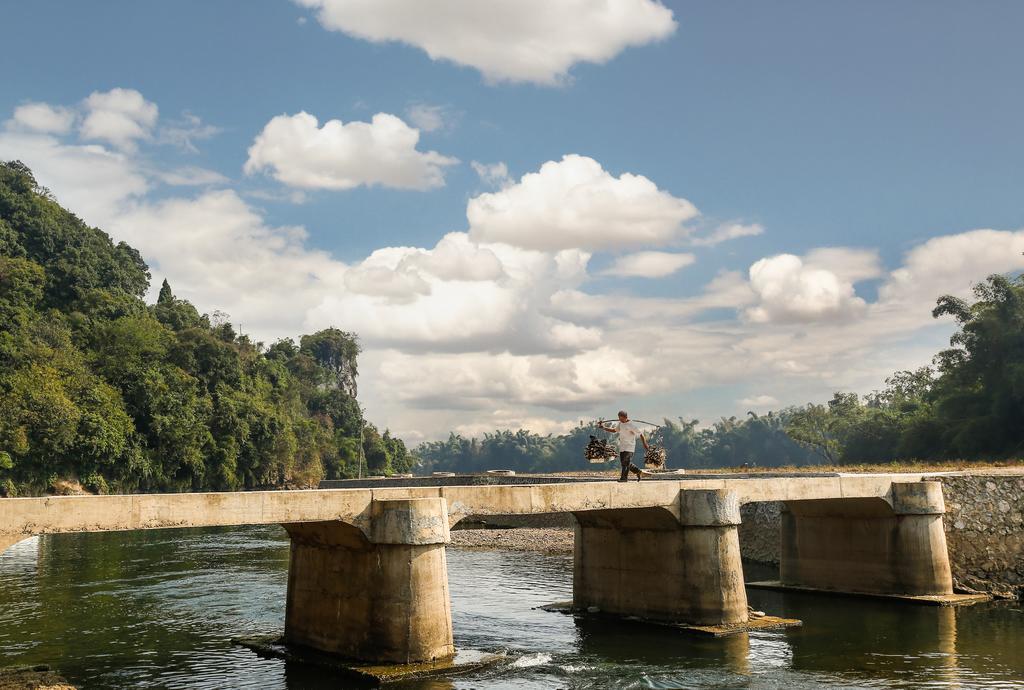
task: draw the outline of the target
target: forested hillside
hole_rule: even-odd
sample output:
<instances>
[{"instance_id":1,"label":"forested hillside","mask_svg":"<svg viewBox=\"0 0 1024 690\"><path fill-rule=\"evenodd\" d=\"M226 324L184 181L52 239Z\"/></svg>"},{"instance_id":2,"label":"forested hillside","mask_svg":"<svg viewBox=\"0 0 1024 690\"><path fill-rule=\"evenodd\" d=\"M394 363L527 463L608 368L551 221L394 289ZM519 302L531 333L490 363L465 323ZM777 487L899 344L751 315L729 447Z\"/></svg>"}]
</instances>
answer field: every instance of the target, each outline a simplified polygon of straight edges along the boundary
<instances>
[{"instance_id":1,"label":"forested hillside","mask_svg":"<svg viewBox=\"0 0 1024 690\"><path fill-rule=\"evenodd\" d=\"M750 412L745 418L725 418L702 428L697 420L665 419L660 429L645 428L655 442L667 449L670 468L709 468L747 465L764 467L957 460L995 460L1024 457L1024 280L995 274L976 286L973 304L951 296L939 297L933 316L952 316L959 325L949 348L937 354L931 366L897 373L887 379L884 388L865 396L839 391L827 404L810 404L761 415ZM448 440L420 444L415 450L423 469L473 471L497 468L544 472L592 468L582 455L590 434L606 436L587 423L563 435L542 436L525 431L496 431L477 439L451 433Z\"/></svg>"},{"instance_id":2,"label":"forested hillside","mask_svg":"<svg viewBox=\"0 0 1024 690\"><path fill-rule=\"evenodd\" d=\"M357 337L333 328L265 347L236 332L229 322L200 313L190 302L177 298L165 280L155 305L144 303L151 276L141 254L63 209L20 162L0 164L0 495L37 494L76 481L95 492L222 490L313 485L321 479L354 475L362 461L371 473L407 471L410 460L403 443L365 423L356 399Z\"/></svg>"}]
</instances>

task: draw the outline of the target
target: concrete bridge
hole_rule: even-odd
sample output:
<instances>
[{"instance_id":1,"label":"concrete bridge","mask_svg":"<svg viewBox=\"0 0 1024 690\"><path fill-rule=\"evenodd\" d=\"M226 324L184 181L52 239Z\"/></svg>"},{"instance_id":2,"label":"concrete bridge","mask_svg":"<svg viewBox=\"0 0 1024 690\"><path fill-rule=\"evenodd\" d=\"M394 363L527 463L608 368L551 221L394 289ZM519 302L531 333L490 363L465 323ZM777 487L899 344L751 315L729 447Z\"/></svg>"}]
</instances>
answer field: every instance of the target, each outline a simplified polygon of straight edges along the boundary
<instances>
[{"instance_id":1,"label":"concrete bridge","mask_svg":"<svg viewBox=\"0 0 1024 690\"><path fill-rule=\"evenodd\" d=\"M640 482L591 481L481 486L410 486L299 491L25 498L0 499L0 552L22 539L39 534L261 524L283 524L291 540L285 631L286 641L359 660L404 663L446 659L454 653L445 550L451 526L470 515L572 513L576 519L573 602L576 607L597 607L605 614L728 629L741 628L749 622L738 537L741 503L784 501L780 581L787 586L844 592L909 596L938 600L955 598L942 522L944 507L941 485L916 474L818 475L663 478Z\"/></svg>"}]
</instances>

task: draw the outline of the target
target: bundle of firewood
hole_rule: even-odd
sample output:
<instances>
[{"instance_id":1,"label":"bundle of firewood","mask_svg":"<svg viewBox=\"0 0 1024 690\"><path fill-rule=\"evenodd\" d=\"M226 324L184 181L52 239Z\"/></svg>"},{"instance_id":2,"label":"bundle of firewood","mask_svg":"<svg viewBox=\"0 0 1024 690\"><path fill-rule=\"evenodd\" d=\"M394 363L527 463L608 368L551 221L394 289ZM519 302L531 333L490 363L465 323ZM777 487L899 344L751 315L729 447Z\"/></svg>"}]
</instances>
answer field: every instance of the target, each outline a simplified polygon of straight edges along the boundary
<instances>
[{"instance_id":1,"label":"bundle of firewood","mask_svg":"<svg viewBox=\"0 0 1024 690\"><path fill-rule=\"evenodd\" d=\"M609 444L607 440L599 439L592 434L584 452L585 457L593 463L605 462L609 459L616 457L617 453Z\"/></svg>"},{"instance_id":2,"label":"bundle of firewood","mask_svg":"<svg viewBox=\"0 0 1024 690\"><path fill-rule=\"evenodd\" d=\"M667 457L666 451L662 448L651 444L646 451L644 460L645 468L650 469L663 469L666 463Z\"/></svg>"}]
</instances>

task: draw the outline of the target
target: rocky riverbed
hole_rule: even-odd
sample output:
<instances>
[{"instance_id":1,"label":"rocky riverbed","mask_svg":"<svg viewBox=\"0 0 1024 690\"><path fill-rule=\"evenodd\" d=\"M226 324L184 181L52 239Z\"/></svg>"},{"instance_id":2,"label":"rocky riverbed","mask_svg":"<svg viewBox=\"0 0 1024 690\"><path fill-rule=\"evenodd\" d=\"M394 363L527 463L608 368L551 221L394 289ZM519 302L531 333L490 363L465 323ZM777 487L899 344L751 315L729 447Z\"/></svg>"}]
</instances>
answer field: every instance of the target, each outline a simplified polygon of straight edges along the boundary
<instances>
[{"instance_id":1,"label":"rocky riverbed","mask_svg":"<svg viewBox=\"0 0 1024 690\"><path fill-rule=\"evenodd\" d=\"M46 666L37 666L29 668L0 669L0 690L75 690L74 686L68 684L66 680L52 671Z\"/></svg>"},{"instance_id":2,"label":"rocky riverbed","mask_svg":"<svg viewBox=\"0 0 1024 690\"><path fill-rule=\"evenodd\" d=\"M518 551L528 551L552 554L573 554L574 531L568 529L548 528L514 528L512 529L461 529L451 531L451 547L471 549L494 549Z\"/></svg>"}]
</instances>

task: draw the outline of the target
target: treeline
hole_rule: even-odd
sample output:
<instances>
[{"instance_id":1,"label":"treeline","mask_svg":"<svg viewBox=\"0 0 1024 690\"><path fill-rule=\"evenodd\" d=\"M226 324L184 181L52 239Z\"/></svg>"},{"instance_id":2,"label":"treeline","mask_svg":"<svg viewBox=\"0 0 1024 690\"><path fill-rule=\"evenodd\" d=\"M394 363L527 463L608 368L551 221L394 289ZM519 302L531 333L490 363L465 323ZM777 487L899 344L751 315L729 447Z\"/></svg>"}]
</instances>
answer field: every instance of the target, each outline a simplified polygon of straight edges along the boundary
<instances>
[{"instance_id":1,"label":"treeline","mask_svg":"<svg viewBox=\"0 0 1024 690\"><path fill-rule=\"evenodd\" d=\"M699 420L665 419L660 428L642 427L652 442L666 449L670 468L707 468L752 465L770 466L815 464L821 462L813 451L794 442L784 431L789 412L761 414L750 413L746 418L723 418L709 427L698 428ZM604 439L610 435L596 430L594 422L582 423L564 435L538 435L525 430L488 432L481 438L466 438L452 432L446 441L420 443L414 451L417 472L445 471L478 472L499 468L527 472L550 472L605 469L603 465L591 465L582 453L591 434ZM638 444L638 453L642 456L642 449Z\"/></svg>"},{"instance_id":2,"label":"treeline","mask_svg":"<svg viewBox=\"0 0 1024 690\"><path fill-rule=\"evenodd\" d=\"M954 316L958 326L950 347L936 355L931 366L896 373L885 381L885 388L865 396L839 392L825 404L810 404L761 415L751 412L744 418L726 418L700 429L698 420L666 419L657 431L649 430L653 441L666 449L670 468L763 467L881 463L909 460L993 460L1024 455L1024 279L993 275L975 287L975 300L971 303L949 296L940 297L932 316ZM421 443L415 450L418 472L442 471L473 472L499 468L519 471L548 472L593 469L582 453L590 434L605 437L590 424L581 424L567 434L542 436L525 431L500 431L469 439L453 433L444 441Z\"/></svg>"},{"instance_id":3,"label":"treeline","mask_svg":"<svg viewBox=\"0 0 1024 690\"><path fill-rule=\"evenodd\" d=\"M897 373L886 381L885 389L863 397L850 393L838 393L826 404L805 406L791 415L786 429L791 436L815 451L824 461L837 464L890 462L896 460L1003 459L1024 455L1024 278L993 275L974 287L975 301L969 302L950 296L940 297L932 316L953 316L959 327L951 339L951 347L939 353L929 367Z\"/></svg>"},{"instance_id":4,"label":"treeline","mask_svg":"<svg viewBox=\"0 0 1024 690\"><path fill-rule=\"evenodd\" d=\"M332 329L263 347L240 334L223 317L201 314L164 281L156 305L144 303L151 276L141 254L63 209L20 162L0 164L0 496L40 493L74 481L95 492L222 490L314 485L322 478L408 471L411 460L402 441L365 423L356 396L358 343L354 335Z\"/></svg>"}]
</instances>

